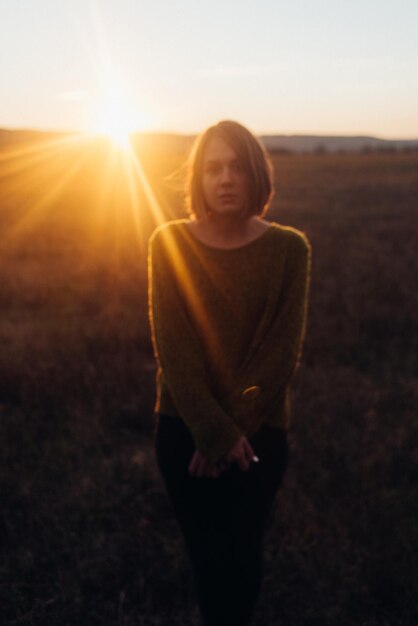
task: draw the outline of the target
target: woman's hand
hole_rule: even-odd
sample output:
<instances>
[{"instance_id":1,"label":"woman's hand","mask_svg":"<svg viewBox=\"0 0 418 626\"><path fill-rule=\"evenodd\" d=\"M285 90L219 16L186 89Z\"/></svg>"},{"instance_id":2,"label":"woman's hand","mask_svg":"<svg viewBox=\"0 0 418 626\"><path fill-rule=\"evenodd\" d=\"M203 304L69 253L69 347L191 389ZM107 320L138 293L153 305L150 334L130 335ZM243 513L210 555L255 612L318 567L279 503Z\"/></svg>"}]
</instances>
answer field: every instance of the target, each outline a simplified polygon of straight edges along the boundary
<instances>
[{"instance_id":1,"label":"woman's hand","mask_svg":"<svg viewBox=\"0 0 418 626\"><path fill-rule=\"evenodd\" d=\"M242 436L222 459L215 464L210 464L200 451L196 449L194 453L188 468L189 474L196 477L205 477L218 478L222 472L229 468L231 464L236 463L242 471L247 471L253 461L258 460L251 445L246 437Z\"/></svg>"},{"instance_id":2,"label":"woman's hand","mask_svg":"<svg viewBox=\"0 0 418 626\"><path fill-rule=\"evenodd\" d=\"M204 456L197 449L194 453L190 463L188 469L190 475L196 477L203 477L218 478L224 470L230 466L230 463L223 459L219 461L214 465L210 464Z\"/></svg>"},{"instance_id":3,"label":"woman's hand","mask_svg":"<svg viewBox=\"0 0 418 626\"><path fill-rule=\"evenodd\" d=\"M237 463L239 467L242 471L247 471L253 461L258 460L251 445L246 437L242 436L234 445L230 450L225 456L226 461L230 463Z\"/></svg>"}]
</instances>

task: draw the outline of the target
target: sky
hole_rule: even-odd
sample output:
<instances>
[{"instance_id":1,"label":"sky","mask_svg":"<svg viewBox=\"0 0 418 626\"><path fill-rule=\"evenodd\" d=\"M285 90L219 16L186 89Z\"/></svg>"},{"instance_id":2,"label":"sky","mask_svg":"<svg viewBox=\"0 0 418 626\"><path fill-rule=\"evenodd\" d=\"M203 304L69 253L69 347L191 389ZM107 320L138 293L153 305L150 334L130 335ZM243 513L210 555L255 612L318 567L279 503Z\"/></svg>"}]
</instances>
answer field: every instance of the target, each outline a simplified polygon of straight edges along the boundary
<instances>
[{"instance_id":1,"label":"sky","mask_svg":"<svg viewBox=\"0 0 418 626\"><path fill-rule=\"evenodd\" d=\"M0 127L87 131L105 129L115 117L122 118L133 129L193 134L222 119L236 119L258 134L371 135L386 138L418 138L418 0L220 0L18 0L2 3L0 10Z\"/></svg>"}]
</instances>

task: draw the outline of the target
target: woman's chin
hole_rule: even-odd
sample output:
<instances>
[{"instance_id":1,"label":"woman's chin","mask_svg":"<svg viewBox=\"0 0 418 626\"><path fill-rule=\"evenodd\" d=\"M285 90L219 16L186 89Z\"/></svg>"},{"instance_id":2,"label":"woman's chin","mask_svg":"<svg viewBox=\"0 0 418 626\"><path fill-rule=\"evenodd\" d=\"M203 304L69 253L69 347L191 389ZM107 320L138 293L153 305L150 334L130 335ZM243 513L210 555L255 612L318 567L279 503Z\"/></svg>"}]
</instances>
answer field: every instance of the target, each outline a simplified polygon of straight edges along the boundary
<instances>
[{"instance_id":1,"label":"woman's chin","mask_svg":"<svg viewBox=\"0 0 418 626\"><path fill-rule=\"evenodd\" d=\"M239 205L235 205L231 203L230 205L225 204L220 207L213 208L210 213L214 216L222 218L223 217L241 217L243 208Z\"/></svg>"}]
</instances>

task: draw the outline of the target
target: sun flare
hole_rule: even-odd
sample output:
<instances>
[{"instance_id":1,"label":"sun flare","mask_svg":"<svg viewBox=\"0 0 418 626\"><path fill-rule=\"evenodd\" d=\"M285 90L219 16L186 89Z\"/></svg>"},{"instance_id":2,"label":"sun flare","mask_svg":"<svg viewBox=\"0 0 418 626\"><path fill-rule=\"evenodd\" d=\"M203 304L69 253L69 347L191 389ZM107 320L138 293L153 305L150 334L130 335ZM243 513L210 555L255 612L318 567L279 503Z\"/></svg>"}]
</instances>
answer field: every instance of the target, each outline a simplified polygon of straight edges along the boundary
<instances>
[{"instance_id":1,"label":"sun flare","mask_svg":"<svg viewBox=\"0 0 418 626\"><path fill-rule=\"evenodd\" d=\"M130 135L135 129L135 119L127 103L120 94L116 93L107 93L101 100L98 106L93 125L93 130L98 133L108 136L116 146L122 149L128 149L130 144Z\"/></svg>"},{"instance_id":2,"label":"sun flare","mask_svg":"<svg viewBox=\"0 0 418 626\"><path fill-rule=\"evenodd\" d=\"M91 128L93 132L109 137L115 146L123 150L128 150L130 147L130 136L133 132L145 130L151 127L152 123L142 111L133 108L122 89L113 86L106 89L97 100L93 110Z\"/></svg>"}]
</instances>

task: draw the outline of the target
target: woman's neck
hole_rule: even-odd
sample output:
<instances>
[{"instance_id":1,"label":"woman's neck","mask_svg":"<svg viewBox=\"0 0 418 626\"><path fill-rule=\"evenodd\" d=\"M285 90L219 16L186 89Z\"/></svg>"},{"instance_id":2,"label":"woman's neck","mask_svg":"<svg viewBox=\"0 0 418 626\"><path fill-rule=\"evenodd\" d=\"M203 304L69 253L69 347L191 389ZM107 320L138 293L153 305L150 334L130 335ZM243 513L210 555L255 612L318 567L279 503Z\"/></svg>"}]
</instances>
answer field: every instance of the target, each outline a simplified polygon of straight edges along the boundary
<instances>
[{"instance_id":1,"label":"woman's neck","mask_svg":"<svg viewBox=\"0 0 418 626\"><path fill-rule=\"evenodd\" d=\"M194 234L205 243L212 245L226 248L233 247L245 244L259 236L270 225L266 221L254 216L244 219L238 219L234 216L217 215L189 222L189 226Z\"/></svg>"}]
</instances>

